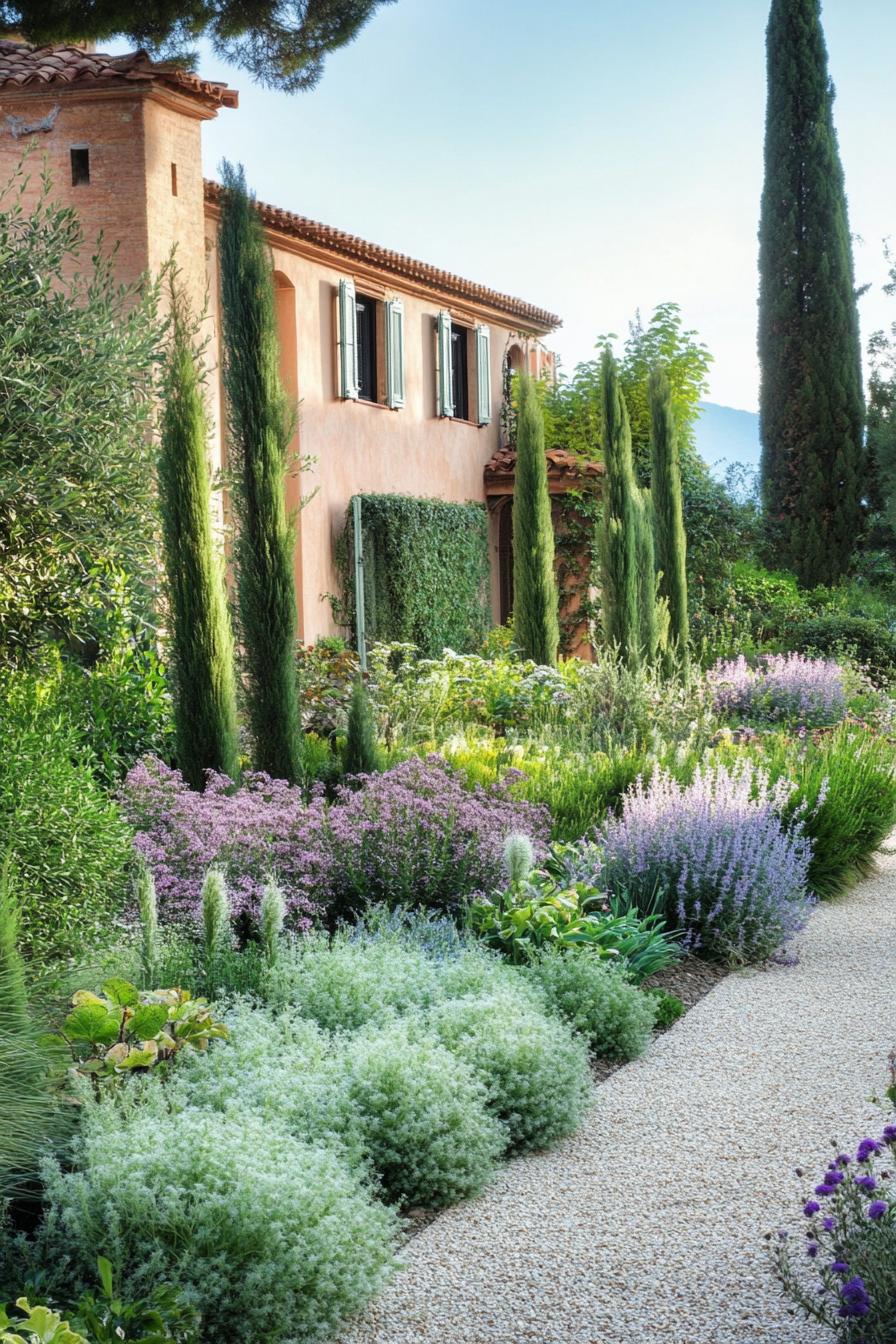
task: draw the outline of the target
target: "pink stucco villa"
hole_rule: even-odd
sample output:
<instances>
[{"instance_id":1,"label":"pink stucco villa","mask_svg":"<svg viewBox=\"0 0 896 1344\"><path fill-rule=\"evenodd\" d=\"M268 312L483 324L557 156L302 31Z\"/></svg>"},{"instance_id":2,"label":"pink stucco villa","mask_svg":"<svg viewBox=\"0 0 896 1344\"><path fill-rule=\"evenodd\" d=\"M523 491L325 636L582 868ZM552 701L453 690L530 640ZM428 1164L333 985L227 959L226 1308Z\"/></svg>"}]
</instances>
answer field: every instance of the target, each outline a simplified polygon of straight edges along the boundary
<instances>
[{"instance_id":1,"label":"pink stucco villa","mask_svg":"<svg viewBox=\"0 0 896 1344\"><path fill-rule=\"evenodd\" d=\"M337 590L333 543L354 493L386 492L490 503L493 616L503 620L508 603L507 462L501 456L500 414L506 369L527 366L536 377L553 370L553 359L543 342L561 320L542 308L277 207L257 203L272 251L284 386L302 404L297 451L317 461L299 480L285 481L290 504L314 492L300 516L294 567L301 636L307 642L336 630L326 594ZM228 87L136 53L112 57L77 46L34 47L0 40L0 186L9 178L28 144L47 157L57 195L79 211L89 243L100 233L118 246L117 265L124 282L161 268L176 242L178 262L198 310L208 301L210 380L213 421L212 461L217 466L226 458L218 365L218 227L220 188L201 176L202 122L237 107L238 95Z\"/></svg>"}]
</instances>

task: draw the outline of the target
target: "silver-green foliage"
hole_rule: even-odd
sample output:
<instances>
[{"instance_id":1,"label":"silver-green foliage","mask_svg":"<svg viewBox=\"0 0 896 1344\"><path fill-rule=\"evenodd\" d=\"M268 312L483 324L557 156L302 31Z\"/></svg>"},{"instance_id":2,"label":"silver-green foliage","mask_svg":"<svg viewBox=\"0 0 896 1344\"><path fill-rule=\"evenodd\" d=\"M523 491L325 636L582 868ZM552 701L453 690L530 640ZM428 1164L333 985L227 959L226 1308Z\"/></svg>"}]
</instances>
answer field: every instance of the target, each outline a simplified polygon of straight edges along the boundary
<instances>
[{"instance_id":1,"label":"silver-green foliage","mask_svg":"<svg viewBox=\"0 0 896 1344\"><path fill-rule=\"evenodd\" d=\"M433 1037L399 1022L357 1033L346 1047L343 1059L347 1082L347 1098L353 1119L388 1200L402 1206L439 1207L479 1193L487 1181L506 1144L502 1127L487 1110L488 1094L471 1069Z\"/></svg>"},{"instance_id":2,"label":"silver-green foliage","mask_svg":"<svg viewBox=\"0 0 896 1344\"><path fill-rule=\"evenodd\" d=\"M426 1008L439 994L436 965L423 951L393 937L354 940L349 933L342 932L330 942L322 935L314 935L283 953L269 976L267 998L274 1004L293 1006L326 1030L351 1031L371 1023L382 1023L397 1014L415 1014Z\"/></svg>"},{"instance_id":3,"label":"silver-green foliage","mask_svg":"<svg viewBox=\"0 0 896 1344\"><path fill-rule=\"evenodd\" d=\"M543 1148L574 1131L582 1119L591 1094L587 1050L564 1023L541 1012L524 995L509 987L498 987L494 992L443 1002L432 1011L427 1022L445 1047L471 1067L487 1088L490 1109L503 1124L508 1149L518 1151Z\"/></svg>"},{"instance_id":4,"label":"silver-green foliage","mask_svg":"<svg viewBox=\"0 0 896 1344\"><path fill-rule=\"evenodd\" d=\"M277 960L280 948L280 942L285 920L286 906L282 890L273 878L269 878L264 886L260 912L260 938L267 966L273 966Z\"/></svg>"},{"instance_id":5,"label":"silver-green foliage","mask_svg":"<svg viewBox=\"0 0 896 1344\"><path fill-rule=\"evenodd\" d=\"M621 969L584 952L563 954L549 951L539 955L525 971L544 993L549 1006L567 1021L575 1031L586 1039L596 1054L610 1058L633 1059L643 1054L651 1038L657 1011L656 1000L631 983Z\"/></svg>"},{"instance_id":6,"label":"silver-green foliage","mask_svg":"<svg viewBox=\"0 0 896 1344\"><path fill-rule=\"evenodd\" d=\"M167 1116L158 1104L124 1116L111 1107L98 1107L86 1117L72 1172L50 1163L46 1170L46 1196L53 1213L43 1249L55 1272L88 1282L98 1251L108 1256L122 1291L132 1296L147 1292L160 1280L175 1282L202 1311L203 1344L235 1337L293 1344L324 1339L381 1287L392 1265L396 1219L330 1149L297 1141L280 1122L247 1110L239 1119L193 1108Z\"/></svg>"}]
</instances>

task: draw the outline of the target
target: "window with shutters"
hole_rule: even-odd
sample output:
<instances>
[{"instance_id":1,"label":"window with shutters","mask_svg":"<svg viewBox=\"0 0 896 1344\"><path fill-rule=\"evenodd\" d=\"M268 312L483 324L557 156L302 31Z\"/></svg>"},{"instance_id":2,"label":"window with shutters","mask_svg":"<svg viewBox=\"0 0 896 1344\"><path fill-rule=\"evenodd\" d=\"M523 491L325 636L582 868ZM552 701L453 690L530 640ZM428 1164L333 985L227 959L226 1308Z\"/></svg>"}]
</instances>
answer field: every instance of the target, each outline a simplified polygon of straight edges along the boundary
<instances>
[{"instance_id":1,"label":"window with shutters","mask_svg":"<svg viewBox=\"0 0 896 1344\"><path fill-rule=\"evenodd\" d=\"M378 329L376 300L368 296L357 294L355 299L358 378L358 399L373 402L379 401L377 374L377 339Z\"/></svg>"},{"instance_id":2,"label":"window with shutters","mask_svg":"<svg viewBox=\"0 0 896 1344\"><path fill-rule=\"evenodd\" d=\"M439 415L482 427L491 423L491 345L489 328L483 325L472 328L452 320L448 312L443 311L438 317L436 325L437 377L437 406Z\"/></svg>"},{"instance_id":3,"label":"window with shutters","mask_svg":"<svg viewBox=\"0 0 896 1344\"><path fill-rule=\"evenodd\" d=\"M451 334L451 397L455 418L466 421L469 417L469 392L467 328L452 323Z\"/></svg>"}]
</instances>

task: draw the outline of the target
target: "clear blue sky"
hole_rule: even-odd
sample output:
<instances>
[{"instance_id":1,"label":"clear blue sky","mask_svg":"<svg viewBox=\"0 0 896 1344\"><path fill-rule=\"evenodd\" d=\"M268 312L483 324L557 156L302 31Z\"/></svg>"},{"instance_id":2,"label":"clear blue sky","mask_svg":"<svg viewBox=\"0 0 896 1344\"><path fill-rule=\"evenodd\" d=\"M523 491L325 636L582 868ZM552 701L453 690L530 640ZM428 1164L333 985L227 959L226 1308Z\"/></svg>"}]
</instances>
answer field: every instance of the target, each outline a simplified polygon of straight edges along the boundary
<instances>
[{"instance_id":1,"label":"clear blue sky","mask_svg":"<svg viewBox=\"0 0 896 1344\"><path fill-rule=\"evenodd\" d=\"M550 308L565 320L553 343L567 368L590 355L598 333L623 331L635 309L674 299L714 353L711 399L748 410L757 406L758 373L755 354L757 222L761 187L767 0L418 0L401 0L379 11L352 46L331 56L317 91L291 96L264 91L204 52L202 72L226 78L240 89L241 107L205 127L206 174L215 176L221 156L243 161L256 195ZM863 342L871 329L896 318L896 301L881 297L883 237L896 234L896 76L896 3L892 0L825 0L824 15L853 230L865 240L856 246L857 280L874 282L876 292L862 301Z\"/></svg>"}]
</instances>

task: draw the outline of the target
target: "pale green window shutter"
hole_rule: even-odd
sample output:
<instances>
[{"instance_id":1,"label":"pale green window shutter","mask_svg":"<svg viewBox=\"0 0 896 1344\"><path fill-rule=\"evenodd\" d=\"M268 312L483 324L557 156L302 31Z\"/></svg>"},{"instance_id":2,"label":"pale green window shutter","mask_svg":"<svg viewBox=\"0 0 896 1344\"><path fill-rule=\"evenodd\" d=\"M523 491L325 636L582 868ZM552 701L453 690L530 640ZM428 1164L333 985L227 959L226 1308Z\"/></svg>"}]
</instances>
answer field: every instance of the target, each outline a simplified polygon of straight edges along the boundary
<instances>
[{"instance_id":1,"label":"pale green window shutter","mask_svg":"<svg viewBox=\"0 0 896 1344\"><path fill-rule=\"evenodd\" d=\"M385 311L387 403L389 407L395 409L403 407L405 403L404 311L402 302L396 298L386 302Z\"/></svg>"},{"instance_id":2,"label":"pale green window shutter","mask_svg":"<svg viewBox=\"0 0 896 1344\"><path fill-rule=\"evenodd\" d=\"M354 282L349 279L340 279L338 291L338 349L339 371L339 395L344 399L357 399L359 394L356 299Z\"/></svg>"},{"instance_id":3,"label":"pale green window shutter","mask_svg":"<svg viewBox=\"0 0 896 1344\"><path fill-rule=\"evenodd\" d=\"M476 360L478 423L483 427L491 422L491 376L490 353L490 331L487 326L481 325L476 328Z\"/></svg>"},{"instance_id":4,"label":"pale green window shutter","mask_svg":"<svg viewBox=\"0 0 896 1344\"><path fill-rule=\"evenodd\" d=\"M437 321L437 414L443 417L454 417L454 393L452 383L451 350L451 321L450 314L444 310L439 313Z\"/></svg>"}]
</instances>

